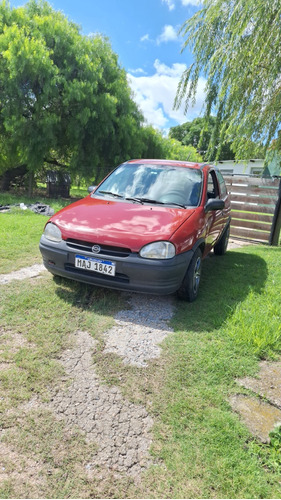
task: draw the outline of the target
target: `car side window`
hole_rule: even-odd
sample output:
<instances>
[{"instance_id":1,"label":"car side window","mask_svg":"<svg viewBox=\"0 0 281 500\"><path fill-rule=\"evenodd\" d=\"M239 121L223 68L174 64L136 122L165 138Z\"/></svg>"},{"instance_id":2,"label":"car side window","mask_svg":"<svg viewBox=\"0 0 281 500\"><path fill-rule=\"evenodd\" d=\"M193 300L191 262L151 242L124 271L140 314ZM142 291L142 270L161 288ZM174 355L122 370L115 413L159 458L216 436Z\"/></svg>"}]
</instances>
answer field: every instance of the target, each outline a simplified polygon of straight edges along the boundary
<instances>
[{"instance_id":1,"label":"car side window","mask_svg":"<svg viewBox=\"0 0 281 500\"><path fill-rule=\"evenodd\" d=\"M209 199L211 198L215 198L219 197L219 192L217 179L214 171L210 171L208 175L207 195L208 200Z\"/></svg>"},{"instance_id":2,"label":"car side window","mask_svg":"<svg viewBox=\"0 0 281 500\"><path fill-rule=\"evenodd\" d=\"M224 198L227 194L227 190L224 179L220 171L217 171L217 176L219 183L220 187L221 197Z\"/></svg>"}]
</instances>

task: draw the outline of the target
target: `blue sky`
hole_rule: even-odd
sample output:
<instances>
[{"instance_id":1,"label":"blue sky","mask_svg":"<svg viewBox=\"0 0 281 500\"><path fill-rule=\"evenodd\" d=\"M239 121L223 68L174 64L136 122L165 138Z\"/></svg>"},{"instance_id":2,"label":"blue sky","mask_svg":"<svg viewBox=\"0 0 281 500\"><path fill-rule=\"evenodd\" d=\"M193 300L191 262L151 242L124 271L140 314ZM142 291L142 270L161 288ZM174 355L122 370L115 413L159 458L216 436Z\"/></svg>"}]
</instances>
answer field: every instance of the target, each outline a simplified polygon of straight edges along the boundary
<instances>
[{"instance_id":1,"label":"blue sky","mask_svg":"<svg viewBox=\"0 0 281 500\"><path fill-rule=\"evenodd\" d=\"M188 50L181 53L183 39L177 32L185 20L193 15L199 5L199 0L49 0L54 9L63 11L68 19L80 25L82 34L101 33L109 38L113 49L118 55L120 65L127 71L128 79L134 93L134 98L141 109L148 123L166 132L171 127L193 119L201 113L204 96L204 79L200 79L196 105L184 115L183 109L176 111L172 108L179 80L185 68L192 62L192 57ZM10 4L14 6L23 5L23 1L12 0Z\"/></svg>"}]
</instances>

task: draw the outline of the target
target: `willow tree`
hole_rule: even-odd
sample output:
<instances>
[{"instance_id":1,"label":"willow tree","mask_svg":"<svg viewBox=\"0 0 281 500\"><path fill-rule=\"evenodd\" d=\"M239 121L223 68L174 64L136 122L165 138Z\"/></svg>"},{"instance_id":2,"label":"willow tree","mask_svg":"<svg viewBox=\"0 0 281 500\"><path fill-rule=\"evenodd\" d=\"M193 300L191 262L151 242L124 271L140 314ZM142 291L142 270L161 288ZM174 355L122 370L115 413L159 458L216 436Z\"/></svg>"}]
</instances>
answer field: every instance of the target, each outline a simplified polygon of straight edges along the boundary
<instances>
[{"instance_id":1,"label":"willow tree","mask_svg":"<svg viewBox=\"0 0 281 500\"><path fill-rule=\"evenodd\" d=\"M206 80L205 114L206 118L212 114L217 115L217 134L219 134L221 143L225 140L232 142L237 157L249 157L255 153L255 147L266 146L276 137L280 128L281 108L281 0L203 0L203 7L182 25L181 31L185 41L183 51L187 47L191 48L195 60L184 73L180 82L176 99L176 107L184 101L186 109L195 98L199 77L204 76Z\"/></svg>"}]
</instances>

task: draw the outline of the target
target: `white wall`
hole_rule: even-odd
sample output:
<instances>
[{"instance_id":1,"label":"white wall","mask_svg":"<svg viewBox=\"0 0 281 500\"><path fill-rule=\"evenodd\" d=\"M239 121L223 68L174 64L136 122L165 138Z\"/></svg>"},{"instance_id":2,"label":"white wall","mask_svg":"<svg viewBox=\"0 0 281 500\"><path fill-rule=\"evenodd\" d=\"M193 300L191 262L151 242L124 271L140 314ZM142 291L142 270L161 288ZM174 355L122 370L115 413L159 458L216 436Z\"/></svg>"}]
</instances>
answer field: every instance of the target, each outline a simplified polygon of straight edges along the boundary
<instances>
[{"instance_id":1,"label":"white wall","mask_svg":"<svg viewBox=\"0 0 281 500\"><path fill-rule=\"evenodd\" d=\"M252 159L250 160L242 160L238 161L232 160L227 160L214 162L218 167L222 173L226 175L237 174L242 174L246 175L253 174L259 174L263 171L264 167L264 159Z\"/></svg>"}]
</instances>

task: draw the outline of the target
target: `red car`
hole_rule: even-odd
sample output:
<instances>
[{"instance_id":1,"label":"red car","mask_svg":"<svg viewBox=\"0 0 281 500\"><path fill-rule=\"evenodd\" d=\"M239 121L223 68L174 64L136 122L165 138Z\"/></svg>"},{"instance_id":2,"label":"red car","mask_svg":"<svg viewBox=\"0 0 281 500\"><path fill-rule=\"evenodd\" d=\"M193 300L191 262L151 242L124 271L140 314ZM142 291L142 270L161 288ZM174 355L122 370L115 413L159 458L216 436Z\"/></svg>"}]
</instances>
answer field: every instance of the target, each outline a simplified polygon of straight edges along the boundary
<instances>
[{"instance_id":1,"label":"red car","mask_svg":"<svg viewBox=\"0 0 281 500\"><path fill-rule=\"evenodd\" d=\"M197 164L183 161L151 160L129 160L116 168L85 198L66 207L50 218L46 225L40 241L40 247L45 267L53 274L95 285L117 289L157 294L170 294L176 292L180 298L191 301L197 297L200 279L202 259L213 249L218 256L224 254L227 247L230 223L230 201L222 175L217 168L206 164Z\"/></svg>"}]
</instances>

